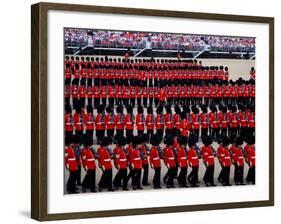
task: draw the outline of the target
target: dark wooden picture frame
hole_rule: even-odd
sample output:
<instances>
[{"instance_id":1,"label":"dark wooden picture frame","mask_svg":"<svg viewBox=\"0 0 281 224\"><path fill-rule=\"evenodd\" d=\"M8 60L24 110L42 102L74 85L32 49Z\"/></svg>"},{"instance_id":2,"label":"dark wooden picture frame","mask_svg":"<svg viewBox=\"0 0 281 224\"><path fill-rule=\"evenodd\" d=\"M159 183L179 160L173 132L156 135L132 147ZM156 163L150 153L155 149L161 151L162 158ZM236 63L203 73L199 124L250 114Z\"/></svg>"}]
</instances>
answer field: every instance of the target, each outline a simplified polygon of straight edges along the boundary
<instances>
[{"instance_id":1,"label":"dark wooden picture frame","mask_svg":"<svg viewBox=\"0 0 281 224\"><path fill-rule=\"evenodd\" d=\"M31 184L31 218L41 221L52 220L87 218L115 216L135 215L164 213L219 209L270 206L274 206L274 18L270 17L263 17L217 14L174 11L168 11L132 8L123 8L83 5L60 4L52 3L39 3L31 6L31 12L31 62L32 60L31 69L31 112L31 133L32 137L31 141L32 145L31 152L31 169L32 173ZM241 22L250 22L268 24L269 28L269 103L269 158L269 200L259 201L195 205L152 208L129 209L125 210L95 211L71 213L52 214L48 214L47 205L47 156L48 152L47 147L47 126L48 122L47 117L47 29L47 14L49 10L75 11L91 13L92 12L118 14L153 16L181 18L189 18L211 20L219 20Z\"/></svg>"}]
</instances>

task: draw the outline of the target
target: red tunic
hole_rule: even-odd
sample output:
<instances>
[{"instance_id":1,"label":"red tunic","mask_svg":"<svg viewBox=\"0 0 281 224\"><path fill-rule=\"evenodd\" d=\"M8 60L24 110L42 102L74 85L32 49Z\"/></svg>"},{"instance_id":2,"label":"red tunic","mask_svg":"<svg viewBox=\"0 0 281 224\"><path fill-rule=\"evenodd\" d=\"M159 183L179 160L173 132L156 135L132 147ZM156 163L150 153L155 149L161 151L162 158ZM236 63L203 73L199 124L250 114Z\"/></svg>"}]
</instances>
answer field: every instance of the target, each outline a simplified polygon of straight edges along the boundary
<instances>
[{"instance_id":1,"label":"red tunic","mask_svg":"<svg viewBox=\"0 0 281 224\"><path fill-rule=\"evenodd\" d=\"M214 164L214 156L212 147L203 146L201 149L202 158L204 162L207 166L213 166Z\"/></svg>"},{"instance_id":2,"label":"red tunic","mask_svg":"<svg viewBox=\"0 0 281 224\"><path fill-rule=\"evenodd\" d=\"M140 150L141 150L142 159L142 163L143 165L147 165L148 163L148 161L147 148L146 144L144 144L142 145Z\"/></svg>"},{"instance_id":3,"label":"red tunic","mask_svg":"<svg viewBox=\"0 0 281 224\"><path fill-rule=\"evenodd\" d=\"M187 157L186 149L182 147L178 147L177 154L177 162L179 165L179 167L187 167L187 162L188 164Z\"/></svg>"},{"instance_id":4,"label":"red tunic","mask_svg":"<svg viewBox=\"0 0 281 224\"><path fill-rule=\"evenodd\" d=\"M65 114L64 117L65 127L65 131L71 132L73 131L72 118L71 114Z\"/></svg>"},{"instance_id":5,"label":"red tunic","mask_svg":"<svg viewBox=\"0 0 281 224\"><path fill-rule=\"evenodd\" d=\"M147 114L146 117L145 121L147 130L154 130L154 115L152 114Z\"/></svg>"},{"instance_id":6,"label":"red tunic","mask_svg":"<svg viewBox=\"0 0 281 224\"><path fill-rule=\"evenodd\" d=\"M96 169L96 167L95 158L93 153L91 149L87 147L82 151L81 155L83 167L86 169L84 170L92 170Z\"/></svg>"},{"instance_id":7,"label":"red tunic","mask_svg":"<svg viewBox=\"0 0 281 224\"><path fill-rule=\"evenodd\" d=\"M95 124L96 130L105 130L105 115L103 114L97 114L95 121Z\"/></svg>"},{"instance_id":8,"label":"red tunic","mask_svg":"<svg viewBox=\"0 0 281 224\"><path fill-rule=\"evenodd\" d=\"M189 148L187 155L188 157L189 166L194 167L198 167L199 165L199 160L196 150L193 148Z\"/></svg>"},{"instance_id":9,"label":"red tunic","mask_svg":"<svg viewBox=\"0 0 281 224\"><path fill-rule=\"evenodd\" d=\"M74 151L71 147L67 147L65 150L65 164L70 171L77 171L78 169L78 165L76 157Z\"/></svg>"},{"instance_id":10,"label":"red tunic","mask_svg":"<svg viewBox=\"0 0 281 224\"><path fill-rule=\"evenodd\" d=\"M156 129L163 129L164 127L164 119L163 114L157 114L156 119L155 117Z\"/></svg>"},{"instance_id":11,"label":"red tunic","mask_svg":"<svg viewBox=\"0 0 281 224\"><path fill-rule=\"evenodd\" d=\"M161 167L161 162L159 154L158 147L154 146L152 146L152 148L150 150L150 156L149 161L150 159L150 164L153 168L157 168Z\"/></svg>"},{"instance_id":12,"label":"red tunic","mask_svg":"<svg viewBox=\"0 0 281 224\"><path fill-rule=\"evenodd\" d=\"M125 128L128 130L133 130L134 128L134 116L130 114L126 114L125 117L124 124L125 122Z\"/></svg>"},{"instance_id":13,"label":"red tunic","mask_svg":"<svg viewBox=\"0 0 281 224\"><path fill-rule=\"evenodd\" d=\"M225 147L224 147L221 145L220 145L217 151L217 155L221 165L224 167L230 167L231 165L231 159L229 150Z\"/></svg>"},{"instance_id":14,"label":"red tunic","mask_svg":"<svg viewBox=\"0 0 281 224\"><path fill-rule=\"evenodd\" d=\"M106 114L105 119L105 125L107 130L113 130L115 127L115 117L113 113L108 113L110 114Z\"/></svg>"},{"instance_id":15,"label":"red tunic","mask_svg":"<svg viewBox=\"0 0 281 224\"><path fill-rule=\"evenodd\" d=\"M116 130L123 130L124 128L124 120L125 116L123 114L119 114L119 112L115 117L115 124Z\"/></svg>"},{"instance_id":16,"label":"red tunic","mask_svg":"<svg viewBox=\"0 0 281 224\"><path fill-rule=\"evenodd\" d=\"M137 114L136 117L136 126L137 130L144 130L145 124L145 116L142 114Z\"/></svg>"},{"instance_id":17,"label":"red tunic","mask_svg":"<svg viewBox=\"0 0 281 224\"><path fill-rule=\"evenodd\" d=\"M98 157L99 155L98 161L99 159L99 164L103 169L107 170L112 169L111 157L108 149L104 147L99 147L97 153L98 151Z\"/></svg>"},{"instance_id":18,"label":"red tunic","mask_svg":"<svg viewBox=\"0 0 281 224\"><path fill-rule=\"evenodd\" d=\"M120 147L116 147L113 152L114 154L114 162L117 169L126 169L128 165L127 157L125 151Z\"/></svg>"},{"instance_id":19,"label":"red tunic","mask_svg":"<svg viewBox=\"0 0 281 224\"><path fill-rule=\"evenodd\" d=\"M164 150L164 161L168 168L172 167L176 167L176 160L173 149L171 147L167 147L167 145Z\"/></svg>"},{"instance_id":20,"label":"red tunic","mask_svg":"<svg viewBox=\"0 0 281 224\"><path fill-rule=\"evenodd\" d=\"M254 146L248 145L246 145L244 149L245 154L245 158L247 162L249 165L250 166L255 166L255 150Z\"/></svg>"},{"instance_id":21,"label":"red tunic","mask_svg":"<svg viewBox=\"0 0 281 224\"><path fill-rule=\"evenodd\" d=\"M173 121L172 114L165 114L164 117L164 121L166 129L172 129L173 127Z\"/></svg>"},{"instance_id":22,"label":"red tunic","mask_svg":"<svg viewBox=\"0 0 281 224\"><path fill-rule=\"evenodd\" d=\"M242 149L239 147L237 147L233 145L232 146L230 149L230 150L232 154L231 158L232 158L233 163L238 166L244 166L244 158Z\"/></svg>"},{"instance_id":23,"label":"red tunic","mask_svg":"<svg viewBox=\"0 0 281 224\"><path fill-rule=\"evenodd\" d=\"M129 152L130 164L131 164L133 169L141 169L142 167L142 160L140 154L140 150L136 149L132 149L130 153Z\"/></svg>"}]
</instances>

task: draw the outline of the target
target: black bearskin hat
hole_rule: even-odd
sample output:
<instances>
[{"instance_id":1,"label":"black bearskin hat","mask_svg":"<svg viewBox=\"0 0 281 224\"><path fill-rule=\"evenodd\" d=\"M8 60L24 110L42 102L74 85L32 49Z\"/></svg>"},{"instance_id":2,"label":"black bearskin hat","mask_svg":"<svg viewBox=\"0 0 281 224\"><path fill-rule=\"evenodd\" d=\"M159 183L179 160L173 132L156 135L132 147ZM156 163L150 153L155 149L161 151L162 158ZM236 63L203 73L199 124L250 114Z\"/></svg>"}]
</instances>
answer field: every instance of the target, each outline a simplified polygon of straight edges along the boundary
<instances>
[{"instance_id":1,"label":"black bearskin hat","mask_svg":"<svg viewBox=\"0 0 281 224\"><path fill-rule=\"evenodd\" d=\"M196 145L197 141L197 139L195 135L190 135L188 139L188 143L189 147L192 147Z\"/></svg>"},{"instance_id":2,"label":"black bearskin hat","mask_svg":"<svg viewBox=\"0 0 281 224\"><path fill-rule=\"evenodd\" d=\"M101 142L101 146L107 146L111 144L111 139L109 137L105 136L105 138L104 136Z\"/></svg>"},{"instance_id":3,"label":"black bearskin hat","mask_svg":"<svg viewBox=\"0 0 281 224\"><path fill-rule=\"evenodd\" d=\"M143 107L140 105L139 105L137 109L137 112L140 114L142 114L144 111Z\"/></svg>"},{"instance_id":4,"label":"black bearskin hat","mask_svg":"<svg viewBox=\"0 0 281 224\"><path fill-rule=\"evenodd\" d=\"M163 111L163 106L158 106L157 110L156 111L157 114L161 114Z\"/></svg>"},{"instance_id":5,"label":"black bearskin hat","mask_svg":"<svg viewBox=\"0 0 281 224\"><path fill-rule=\"evenodd\" d=\"M228 137L227 136L223 136L222 139L222 145L225 147L229 145L230 141Z\"/></svg>"},{"instance_id":6,"label":"black bearskin hat","mask_svg":"<svg viewBox=\"0 0 281 224\"><path fill-rule=\"evenodd\" d=\"M126 145L126 139L123 135L117 134L116 136L115 134L114 141L117 145L122 146Z\"/></svg>"},{"instance_id":7,"label":"black bearskin hat","mask_svg":"<svg viewBox=\"0 0 281 224\"><path fill-rule=\"evenodd\" d=\"M108 113L112 113L113 111L112 107L110 106L109 105L106 109L107 114Z\"/></svg>"},{"instance_id":8,"label":"black bearskin hat","mask_svg":"<svg viewBox=\"0 0 281 224\"><path fill-rule=\"evenodd\" d=\"M185 113L183 110L180 114L181 119L186 119L187 117L186 113Z\"/></svg>"},{"instance_id":9,"label":"black bearskin hat","mask_svg":"<svg viewBox=\"0 0 281 224\"><path fill-rule=\"evenodd\" d=\"M132 114L133 110L132 106L130 105L129 104L126 108L126 110L128 114Z\"/></svg>"},{"instance_id":10,"label":"black bearskin hat","mask_svg":"<svg viewBox=\"0 0 281 224\"><path fill-rule=\"evenodd\" d=\"M165 107L165 110L167 114L168 114L172 113L171 108L171 107L168 103Z\"/></svg>"},{"instance_id":11,"label":"black bearskin hat","mask_svg":"<svg viewBox=\"0 0 281 224\"><path fill-rule=\"evenodd\" d=\"M212 144L213 140L212 142L212 137L210 136L207 136L203 137L202 141L204 145L208 146Z\"/></svg>"},{"instance_id":12,"label":"black bearskin hat","mask_svg":"<svg viewBox=\"0 0 281 224\"><path fill-rule=\"evenodd\" d=\"M153 109L152 106L148 106L147 108L147 112L148 114L152 114L153 113Z\"/></svg>"},{"instance_id":13,"label":"black bearskin hat","mask_svg":"<svg viewBox=\"0 0 281 224\"><path fill-rule=\"evenodd\" d=\"M87 108L87 113L93 113L93 107L90 105L88 105Z\"/></svg>"},{"instance_id":14,"label":"black bearskin hat","mask_svg":"<svg viewBox=\"0 0 281 224\"><path fill-rule=\"evenodd\" d=\"M242 145L243 143L243 138L242 137L238 137L236 140L236 145Z\"/></svg>"},{"instance_id":15,"label":"black bearskin hat","mask_svg":"<svg viewBox=\"0 0 281 224\"><path fill-rule=\"evenodd\" d=\"M122 105L118 105L116 109L117 114L118 113L121 113L122 115L123 111L123 106Z\"/></svg>"},{"instance_id":16,"label":"black bearskin hat","mask_svg":"<svg viewBox=\"0 0 281 224\"><path fill-rule=\"evenodd\" d=\"M151 138L150 143L154 146L156 146L160 144L159 137L157 134L153 134Z\"/></svg>"},{"instance_id":17,"label":"black bearskin hat","mask_svg":"<svg viewBox=\"0 0 281 224\"><path fill-rule=\"evenodd\" d=\"M71 107L69 104L65 104L65 113L68 114L72 112Z\"/></svg>"},{"instance_id":18,"label":"black bearskin hat","mask_svg":"<svg viewBox=\"0 0 281 224\"><path fill-rule=\"evenodd\" d=\"M85 134L83 134L82 138L82 142L85 147L87 147L93 145L93 139L89 136L91 135Z\"/></svg>"},{"instance_id":19,"label":"black bearskin hat","mask_svg":"<svg viewBox=\"0 0 281 224\"><path fill-rule=\"evenodd\" d=\"M169 146L173 145L174 140L172 135L168 134L164 137L164 143L168 145Z\"/></svg>"},{"instance_id":20,"label":"black bearskin hat","mask_svg":"<svg viewBox=\"0 0 281 224\"><path fill-rule=\"evenodd\" d=\"M180 114L181 113L181 109L177 104L175 107L175 112L176 114Z\"/></svg>"},{"instance_id":21,"label":"black bearskin hat","mask_svg":"<svg viewBox=\"0 0 281 224\"><path fill-rule=\"evenodd\" d=\"M181 135L179 136L178 136L177 140L180 145L182 145L186 146L187 144L187 137Z\"/></svg>"},{"instance_id":22,"label":"black bearskin hat","mask_svg":"<svg viewBox=\"0 0 281 224\"><path fill-rule=\"evenodd\" d=\"M141 140L141 136L133 136L133 138L132 142L134 147L135 147L140 144L141 144L142 138Z\"/></svg>"},{"instance_id":23,"label":"black bearskin hat","mask_svg":"<svg viewBox=\"0 0 281 224\"><path fill-rule=\"evenodd\" d=\"M104 106L103 105L99 105L97 109L97 113L103 113L104 111Z\"/></svg>"}]
</instances>

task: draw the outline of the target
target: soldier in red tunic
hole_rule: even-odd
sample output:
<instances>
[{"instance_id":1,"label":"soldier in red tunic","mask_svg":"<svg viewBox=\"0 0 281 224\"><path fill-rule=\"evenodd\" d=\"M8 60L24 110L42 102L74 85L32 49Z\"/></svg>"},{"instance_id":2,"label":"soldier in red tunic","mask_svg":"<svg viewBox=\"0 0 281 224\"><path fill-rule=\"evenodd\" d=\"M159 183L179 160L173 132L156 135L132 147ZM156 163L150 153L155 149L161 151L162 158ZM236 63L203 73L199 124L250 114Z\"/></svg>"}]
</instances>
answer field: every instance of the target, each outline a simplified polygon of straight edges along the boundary
<instances>
[{"instance_id":1,"label":"soldier in red tunic","mask_svg":"<svg viewBox=\"0 0 281 224\"><path fill-rule=\"evenodd\" d=\"M114 191L114 189L112 185L112 165L111 161L113 157L111 150L108 146L111 144L111 139L107 136L103 138L101 142L101 146L99 147L97 152L98 154L99 167L100 167L103 173L100 180L99 185L99 191L102 191L102 188L107 188L109 192L110 191Z\"/></svg>"},{"instance_id":2,"label":"soldier in red tunic","mask_svg":"<svg viewBox=\"0 0 281 224\"><path fill-rule=\"evenodd\" d=\"M246 138L247 145L244 148L244 153L245 159L249 167L248 173L247 174L246 181L249 183L255 184L255 149L255 137L253 136L248 136L250 137Z\"/></svg>"},{"instance_id":3,"label":"soldier in red tunic","mask_svg":"<svg viewBox=\"0 0 281 224\"><path fill-rule=\"evenodd\" d=\"M112 139L113 139L115 127L115 116L113 110L111 106L109 106L106 108L106 112L107 114L105 116L105 121L106 133L107 137L111 138Z\"/></svg>"},{"instance_id":4,"label":"soldier in red tunic","mask_svg":"<svg viewBox=\"0 0 281 224\"><path fill-rule=\"evenodd\" d=\"M227 136L223 136L222 138L222 142L218 148L217 152L217 156L219 160L221 167L222 168L218 178L218 181L224 186L230 186L229 181L230 172L231 162L231 158L230 153L228 148L229 144L229 139Z\"/></svg>"},{"instance_id":5,"label":"soldier in red tunic","mask_svg":"<svg viewBox=\"0 0 281 224\"><path fill-rule=\"evenodd\" d=\"M67 183L67 191L69 194L78 193L77 191L76 184L77 177L78 165L76 157L75 152L72 146L72 136L67 136L65 139L65 164L66 168L69 172L69 177Z\"/></svg>"},{"instance_id":6,"label":"soldier in red tunic","mask_svg":"<svg viewBox=\"0 0 281 224\"><path fill-rule=\"evenodd\" d=\"M97 113L98 113L95 119L96 135L98 144L99 144L105 135L105 118L104 107L105 106L101 105L97 108Z\"/></svg>"},{"instance_id":7,"label":"soldier in red tunic","mask_svg":"<svg viewBox=\"0 0 281 224\"><path fill-rule=\"evenodd\" d=\"M180 187L187 187L187 166L188 168L187 153L186 147L187 143L187 137L183 136L179 136L177 139L177 140L179 144L177 151L177 163L180 169L180 172L178 176L178 182Z\"/></svg>"},{"instance_id":8,"label":"soldier in red tunic","mask_svg":"<svg viewBox=\"0 0 281 224\"><path fill-rule=\"evenodd\" d=\"M140 150L141 144L141 140L139 136L134 136L133 138L132 145L133 147L130 153L129 154L129 158L132 170L131 169L132 185L133 190L139 189L143 189L141 186L141 180L142 162Z\"/></svg>"},{"instance_id":9,"label":"soldier in red tunic","mask_svg":"<svg viewBox=\"0 0 281 224\"><path fill-rule=\"evenodd\" d=\"M173 116L173 123L174 131L175 131L179 133L180 132L181 124L181 116L180 118L181 108L177 105L175 105L175 114Z\"/></svg>"},{"instance_id":10,"label":"soldier in red tunic","mask_svg":"<svg viewBox=\"0 0 281 224\"><path fill-rule=\"evenodd\" d=\"M203 161L206 167L206 169L205 174L203 179L205 183L206 186L216 186L214 183L214 171L215 159L214 161L215 154L214 150L212 146L212 138L209 136L205 136L207 137L203 138L203 142L204 146L201 149L201 153Z\"/></svg>"},{"instance_id":11,"label":"soldier in red tunic","mask_svg":"<svg viewBox=\"0 0 281 224\"><path fill-rule=\"evenodd\" d=\"M166 167L167 165L168 171L167 176L167 180L165 181L167 188L173 188L175 187L174 182L174 178L175 178L177 174L176 171L177 171L176 166L176 156L173 147L174 139L172 135L166 135L164 141L165 145L166 143L164 150L163 149L164 156L164 160Z\"/></svg>"},{"instance_id":12,"label":"soldier in red tunic","mask_svg":"<svg viewBox=\"0 0 281 224\"><path fill-rule=\"evenodd\" d=\"M236 185L244 185L243 174L244 176L244 159L242 147L243 141L244 140L240 137L238 137L235 142L233 138L232 141L232 145L230 149L232 162L233 163L235 167L234 174L234 181Z\"/></svg>"},{"instance_id":13,"label":"soldier in red tunic","mask_svg":"<svg viewBox=\"0 0 281 224\"><path fill-rule=\"evenodd\" d=\"M85 113L84 118L84 124L86 132L91 138L93 138L94 130L94 124L95 118L93 113L93 109L91 105L88 105L87 108L87 113Z\"/></svg>"},{"instance_id":14,"label":"soldier in red tunic","mask_svg":"<svg viewBox=\"0 0 281 224\"><path fill-rule=\"evenodd\" d=\"M95 155L91 148L91 145L93 145L93 142L92 137L86 134L84 134L83 137L83 143L84 147L81 153L81 157L84 170L85 168L86 174L82 183L82 191L85 192L86 192L87 188L90 188L91 192L96 192L96 170Z\"/></svg>"},{"instance_id":15,"label":"soldier in red tunic","mask_svg":"<svg viewBox=\"0 0 281 224\"><path fill-rule=\"evenodd\" d=\"M154 169L153 185L154 189L160 189L161 187L161 182L160 184L161 176L161 153L159 145L159 139L157 134L155 134L151 137L151 141L152 146L150 150L150 155L149 160L151 168Z\"/></svg>"},{"instance_id":16,"label":"soldier in red tunic","mask_svg":"<svg viewBox=\"0 0 281 224\"><path fill-rule=\"evenodd\" d=\"M153 109L152 106L148 106L147 110L147 114L145 119L146 127L147 132L149 140L150 140L154 132L154 126L155 118L153 113Z\"/></svg>"},{"instance_id":17,"label":"soldier in red tunic","mask_svg":"<svg viewBox=\"0 0 281 224\"><path fill-rule=\"evenodd\" d=\"M137 113L138 112L136 116L136 126L137 132L139 136L143 134L144 133L145 123L145 117L143 113L144 113L143 107L139 105L137 109Z\"/></svg>"},{"instance_id":18,"label":"soldier in red tunic","mask_svg":"<svg viewBox=\"0 0 281 224\"><path fill-rule=\"evenodd\" d=\"M196 137L193 135L191 135L188 140L188 143L189 149L187 153L187 156L189 165L192 169L192 170L188 176L188 181L192 188L193 187L199 187L198 184L198 176L199 164L199 160L198 153L196 147Z\"/></svg>"},{"instance_id":19,"label":"soldier in red tunic","mask_svg":"<svg viewBox=\"0 0 281 224\"><path fill-rule=\"evenodd\" d=\"M126 137L129 137L133 136L134 125L134 121L133 108L131 105L128 105L126 109L127 111L127 115L126 113L124 121L126 132Z\"/></svg>"},{"instance_id":20,"label":"soldier in red tunic","mask_svg":"<svg viewBox=\"0 0 281 224\"><path fill-rule=\"evenodd\" d=\"M202 105L201 110L202 111L199 116L200 123L201 129L201 137L203 138L208 135L209 121L208 115L207 113L207 109L206 105Z\"/></svg>"},{"instance_id":21,"label":"soldier in red tunic","mask_svg":"<svg viewBox=\"0 0 281 224\"><path fill-rule=\"evenodd\" d=\"M162 111L163 113L163 107L161 106L159 106L156 110L157 115L155 119L156 131L157 135L158 134L160 142L161 141L162 141L164 130L164 117Z\"/></svg>"},{"instance_id":22,"label":"soldier in red tunic","mask_svg":"<svg viewBox=\"0 0 281 224\"><path fill-rule=\"evenodd\" d=\"M172 134L173 132L173 117L171 107L168 103L165 107L165 110L166 112L164 116L165 132L165 134Z\"/></svg>"},{"instance_id":23,"label":"soldier in red tunic","mask_svg":"<svg viewBox=\"0 0 281 224\"><path fill-rule=\"evenodd\" d=\"M72 110L70 105L68 104L66 104L65 107L64 124L65 122L65 137L70 136L73 134L73 123Z\"/></svg>"},{"instance_id":24,"label":"soldier in red tunic","mask_svg":"<svg viewBox=\"0 0 281 224\"><path fill-rule=\"evenodd\" d=\"M126 143L126 139L124 136L120 135L117 134L114 138L115 142L116 142L116 146L113 152L114 156L114 163L117 170L118 170L113 182L114 188L117 189L121 186L123 190L129 190L127 187L127 171L128 163L127 156L124 146L125 148Z\"/></svg>"}]
</instances>

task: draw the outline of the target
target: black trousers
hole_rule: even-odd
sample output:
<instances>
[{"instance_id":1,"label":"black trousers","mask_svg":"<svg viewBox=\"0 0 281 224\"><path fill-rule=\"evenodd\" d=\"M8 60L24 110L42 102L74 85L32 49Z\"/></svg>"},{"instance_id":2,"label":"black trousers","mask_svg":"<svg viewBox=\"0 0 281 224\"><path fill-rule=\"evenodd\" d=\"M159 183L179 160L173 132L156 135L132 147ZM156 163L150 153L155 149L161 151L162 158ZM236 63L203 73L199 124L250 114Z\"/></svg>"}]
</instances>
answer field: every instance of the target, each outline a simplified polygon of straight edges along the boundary
<instances>
[{"instance_id":1,"label":"black trousers","mask_svg":"<svg viewBox=\"0 0 281 224\"><path fill-rule=\"evenodd\" d=\"M142 187L140 186L141 182L140 184L141 180L141 169L133 169L131 170L132 178L132 186L134 189Z\"/></svg>"},{"instance_id":2,"label":"black trousers","mask_svg":"<svg viewBox=\"0 0 281 224\"><path fill-rule=\"evenodd\" d=\"M93 137L94 130L86 130L87 135L91 137L92 139Z\"/></svg>"},{"instance_id":3,"label":"black trousers","mask_svg":"<svg viewBox=\"0 0 281 224\"><path fill-rule=\"evenodd\" d=\"M67 183L67 189L68 193L72 193L76 191L76 185L77 175L77 171L69 171L69 177Z\"/></svg>"},{"instance_id":4,"label":"black trousers","mask_svg":"<svg viewBox=\"0 0 281 224\"><path fill-rule=\"evenodd\" d=\"M221 128L221 135L223 136L227 136L227 128Z\"/></svg>"},{"instance_id":5,"label":"black trousers","mask_svg":"<svg viewBox=\"0 0 281 224\"><path fill-rule=\"evenodd\" d=\"M234 177L234 181L237 185L238 182L238 184L242 184L244 182L243 180L244 166L239 166L235 165Z\"/></svg>"},{"instance_id":6,"label":"black trousers","mask_svg":"<svg viewBox=\"0 0 281 224\"><path fill-rule=\"evenodd\" d=\"M190 186L195 186L197 184L198 180L198 173L199 167L194 167L196 166L192 167L192 170L190 174L189 173L187 180L188 178L188 182L192 185Z\"/></svg>"},{"instance_id":7,"label":"black trousers","mask_svg":"<svg viewBox=\"0 0 281 224\"><path fill-rule=\"evenodd\" d=\"M205 174L203 178L203 179L206 185L207 184L213 184L214 182L214 166L207 166L206 169Z\"/></svg>"},{"instance_id":8,"label":"black trousers","mask_svg":"<svg viewBox=\"0 0 281 224\"><path fill-rule=\"evenodd\" d=\"M148 176L149 168L148 164L143 164L142 167L143 167L143 171L142 184L144 185L148 184Z\"/></svg>"},{"instance_id":9,"label":"black trousers","mask_svg":"<svg viewBox=\"0 0 281 224\"><path fill-rule=\"evenodd\" d=\"M219 182L225 185L228 185L229 183L230 167L222 167L221 171L219 175L218 180Z\"/></svg>"},{"instance_id":10,"label":"black trousers","mask_svg":"<svg viewBox=\"0 0 281 224\"><path fill-rule=\"evenodd\" d=\"M113 189L112 184L112 169L108 169L104 170L99 183L99 187L102 188L107 188L109 190Z\"/></svg>"},{"instance_id":11,"label":"black trousers","mask_svg":"<svg viewBox=\"0 0 281 224\"><path fill-rule=\"evenodd\" d=\"M130 130L126 129L126 137L131 137L132 139L133 135L133 130Z\"/></svg>"},{"instance_id":12,"label":"black trousers","mask_svg":"<svg viewBox=\"0 0 281 224\"><path fill-rule=\"evenodd\" d=\"M94 107L97 108L100 104L100 98L94 98Z\"/></svg>"},{"instance_id":13,"label":"black trousers","mask_svg":"<svg viewBox=\"0 0 281 224\"><path fill-rule=\"evenodd\" d=\"M90 188L91 191L95 191L96 189L96 170L94 169L92 170L88 170L83 180L82 185L83 188Z\"/></svg>"},{"instance_id":14,"label":"black trousers","mask_svg":"<svg viewBox=\"0 0 281 224\"><path fill-rule=\"evenodd\" d=\"M143 106L146 107L147 107L148 98L147 97L143 97Z\"/></svg>"},{"instance_id":15,"label":"black trousers","mask_svg":"<svg viewBox=\"0 0 281 224\"><path fill-rule=\"evenodd\" d=\"M105 135L105 130L96 130L96 135L98 143L100 143Z\"/></svg>"},{"instance_id":16,"label":"black trousers","mask_svg":"<svg viewBox=\"0 0 281 224\"><path fill-rule=\"evenodd\" d=\"M137 132L139 136L143 135L144 131L145 130L138 130Z\"/></svg>"},{"instance_id":17,"label":"black trousers","mask_svg":"<svg viewBox=\"0 0 281 224\"><path fill-rule=\"evenodd\" d=\"M177 170L176 167L172 167L168 168L168 175L167 182L167 186L174 186L174 179L177 174L177 172L176 174Z\"/></svg>"},{"instance_id":18,"label":"black trousers","mask_svg":"<svg viewBox=\"0 0 281 224\"><path fill-rule=\"evenodd\" d=\"M178 176L178 181L179 185L184 186L186 186L187 182L187 167L181 167L180 172Z\"/></svg>"},{"instance_id":19,"label":"black trousers","mask_svg":"<svg viewBox=\"0 0 281 224\"><path fill-rule=\"evenodd\" d=\"M255 166L250 166L252 167L249 167L248 173L246 179L247 182L251 182L251 183L255 184Z\"/></svg>"},{"instance_id":20,"label":"black trousers","mask_svg":"<svg viewBox=\"0 0 281 224\"><path fill-rule=\"evenodd\" d=\"M160 184L161 176L161 167L156 167L158 168L154 168L155 173L154 171L153 184L153 186L156 187L160 187L161 183Z\"/></svg>"},{"instance_id":21,"label":"black trousers","mask_svg":"<svg viewBox=\"0 0 281 224\"><path fill-rule=\"evenodd\" d=\"M77 175L76 177L77 179L76 178L77 184L77 185L81 185L81 165L78 165Z\"/></svg>"},{"instance_id":22,"label":"black trousers","mask_svg":"<svg viewBox=\"0 0 281 224\"><path fill-rule=\"evenodd\" d=\"M238 128L230 128L230 137L232 137L236 138L237 136Z\"/></svg>"},{"instance_id":23,"label":"black trousers","mask_svg":"<svg viewBox=\"0 0 281 224\"><path fill-rule=\"evenodd\" d=\"M109 137L113 139L114 133L114 129L107 129L107 137Z\"/></svg>"},{"instance_id":24,"label":"black trousers","mask_svg":"<svg viewBox=\"0 0 281 224\"><path fill-rule=\"evenodd\" d=\"M117 129L116 132L118 135L122 135L123 137L124 133L124 129Z\"/></svg>"},{"instance_id":25,"label":"black trousers","mask_svg":"<svg viewBox=\"0 0 281 224\"><path fill-rule=\"evenodd\" d=\"M113 183L114 187L116 187L117 188L122 186L124 190L125 189L127 188L127 168L123 168L125 169L119 169L116 175L115 176Z\"/></svg>"},{"instance_id":26,"label":"black trousers","mask_svg":"<svg viewBox=\"0 0 281 224\"><path fill-rule=\"evenodd\" d=\"M151 130L147 129L147 133L149 141L149 143L153 134L153 130Z\"/></svg>"},{"instance_id":27,"label":"black trousers","mask_svg":"<svg viewBox=\"0 0 281 224\"><path fill-rule=\"evenodd\" d=\"M201 137L204 137L208 135L208 128L202 128L201 131Z\"/></svg>"},{"instance_id":28,"label":"black trousers","mask_svg":"<svg viewBox=\"0 0 281 224\"><path fill-rule=\"evenodd\" d=\"M162 141L163 137L164 129L157 129L156 132L157 136L158 135L160 142Z\"/></svg>"}]
</instances>

